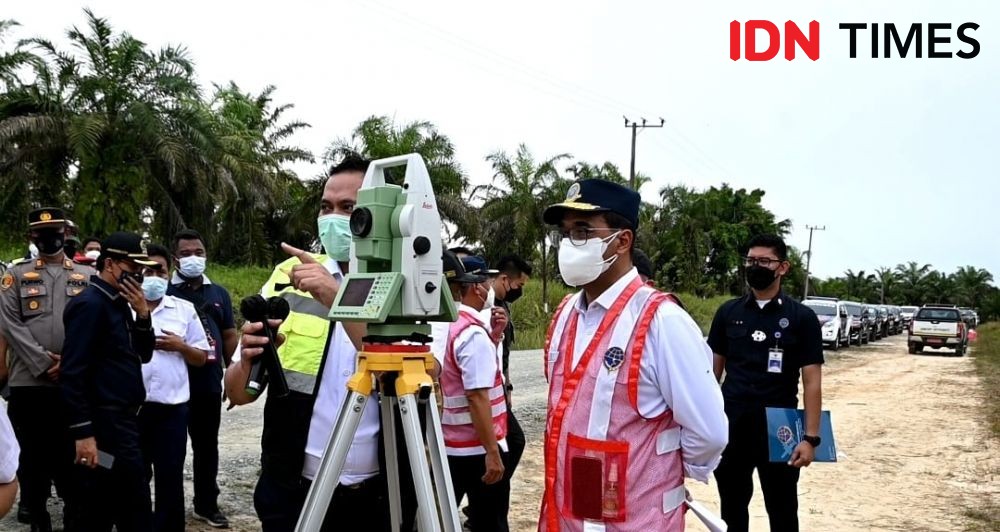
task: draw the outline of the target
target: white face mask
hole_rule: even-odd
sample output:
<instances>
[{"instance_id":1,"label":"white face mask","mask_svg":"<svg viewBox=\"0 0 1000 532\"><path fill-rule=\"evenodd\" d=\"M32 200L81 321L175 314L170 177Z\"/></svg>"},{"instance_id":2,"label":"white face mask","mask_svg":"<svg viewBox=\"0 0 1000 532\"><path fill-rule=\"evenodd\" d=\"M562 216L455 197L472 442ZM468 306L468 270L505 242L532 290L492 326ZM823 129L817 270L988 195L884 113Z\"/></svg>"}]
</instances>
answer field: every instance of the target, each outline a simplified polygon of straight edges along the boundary
<instances>
[{"instance_id":1,"label":"white face mask","mask_svg":"<svg viewBox=\"0 0 1000 532\"><path fill-rule=\"evenodd\" d=\"M85 253L85 255L88 259L96 261L100 256L101 252L97 250L90 250Z\"/></svg>"},{"instance_id":2,"label":"white face mask","mask_svg":"<svg viewBox=\"0 0 1000 532\"><path fill-rule=\"evenodd\" d=\"M490 286L488 293L483 309L486 310L494 308L496 299L494 288Z\"/></svg>"},{"instance_id":3,"label":"white face mask","mask_svg":"<svg viewBox=\"0 0 1000 532\"><path fill-rule=\"evenodd\" d=\"M180 275L188 279L191 279L199 277L204 273L206 265L206 258L197 256L187 256L179 259L179 267L178 267Z\"/></svg>"},{"instance_id":4,"label":"white face mask","mask_svg":"<svg viewBox=\"0 0 1000 532\"><path fill-rule=\"evenodd\" d=\"M34 259L38 257L39 253L39 251L37 247L34 243L30 243L29 246L29 254L31 259Z\"/></svg>"},{"instance_id":5,"label":"white face mask","mask_svg":"<svg viewBox=\"0 0 1000 532\"><path fill-rule=\"evenodd\" d=\"M565 283L573 287L579 287L591 283L609 268L617 259L619 255L615 254L610 259L604 259L603 256L612 240L619 235L621 230L605 238L590 238L582 245L578 246L573 244L569 238L562 238L558 253L558 262L561 275Z\"/></svg>"}]
</instances>

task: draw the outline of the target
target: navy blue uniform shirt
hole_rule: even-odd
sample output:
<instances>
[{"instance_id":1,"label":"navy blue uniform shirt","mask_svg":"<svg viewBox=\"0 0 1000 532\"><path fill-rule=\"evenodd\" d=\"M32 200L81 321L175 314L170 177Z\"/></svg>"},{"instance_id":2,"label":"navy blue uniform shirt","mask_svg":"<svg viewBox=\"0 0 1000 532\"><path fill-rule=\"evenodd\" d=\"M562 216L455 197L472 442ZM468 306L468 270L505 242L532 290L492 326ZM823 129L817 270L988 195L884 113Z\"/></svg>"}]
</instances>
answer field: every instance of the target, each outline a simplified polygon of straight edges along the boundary
<instances>
[{"instance_id":1,"label":"navy blue uniform shirt","mask_svg":"<svg viewBox=\"0 0 1000 532\"><path fill-rule=\"evenodd\" d=\"M230 295L226 289L218 285L206 282L196 289L176 275L168 287L167 294L189 301L194 305L204 325L216 352L215 361L209 361L201 367L188 366L191 394L210 393L222 395L222 380L225 361L222 331L235 328L234 315Z\"/></svg>"},{"instance_id":2,"label":"navy blue uniform shirt","mask_svg":"<svg viewBox=\"0 0 1000 532\"><path fill-rule=\"evenodd\" d=\"M824 363L821 327L814 311L782 293L761 308L752 294L726 302L718 310L713 320L707 341L714 353L724 356L726 375L722 388L727 413L736 413L749 408L770 407L796 408L798 402L797 397L800 369L805 366ZM782 373L768 373L769 351L774 348L782 349Z\"/></svg>"},{"instance_id":3,"label":"navy blue uniform shirt","mask_svg":"<svg viewBox=\"0 0 1000 532\"><path fill-rule=\"evenodd\" d=\"M74 439L81 439L93 436L91 410L95 408L137 408L146 399L141 365L151 359L155 345L155 338L150 317L135 319L128 303L118 291L95 274L91 278L89 287L68 304L63 314L66 339L62 349L59 382L68 423Z\"/></svg>"}]
</instances>

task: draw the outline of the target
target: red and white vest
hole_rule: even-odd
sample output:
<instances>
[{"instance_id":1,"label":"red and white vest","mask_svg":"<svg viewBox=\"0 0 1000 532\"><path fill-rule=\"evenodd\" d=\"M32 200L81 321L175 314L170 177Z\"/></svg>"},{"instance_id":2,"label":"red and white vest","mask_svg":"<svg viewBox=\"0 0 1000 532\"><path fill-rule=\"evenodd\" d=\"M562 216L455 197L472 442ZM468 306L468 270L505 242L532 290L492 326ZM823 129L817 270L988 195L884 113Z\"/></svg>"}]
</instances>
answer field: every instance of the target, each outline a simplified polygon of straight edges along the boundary
<instances>
[{"instance_id":1,"label":"red and white vest","mask_svg":"<svg viewBox=\"0 0 1000 532\"><path fill-rule=\"evenodd\" d=\"M653 419L642 418L637 405L640 363L648 332L659 305L672 302L670 296L646 286L637 277L626 288L607 312L575 368L572 363L579 312L576 308L580 293L568 296L559 307L549 327L545 348L546 377L550 384L545 441L545 487L539 524L539 531L683 531L685 506L684 473L680 450L680 430L670 410Z\"/></svg>"},{"instance_id":2,"label":"red and white vest","mask_svg":"<svg viewBox=\"0 0 1000 532\"><path fill-rule=\"evenodd\" d=\"M461 333L470 327L479 327L486 330L476 315L460 310L457 321L450 326L443 366L439 381L443 398L443 410L441 419L442 431L446 449L466 449L482 445L475 431L459 365L455 356L454 344ZM496 371L493 385L488 392L491 408L494 432L498 442L506 437L507 429L506 405L501 372L499 366ZM492 359L496 358L494 353L483 353L482 356L488 356Z\"/></svg>"}]
</instances>

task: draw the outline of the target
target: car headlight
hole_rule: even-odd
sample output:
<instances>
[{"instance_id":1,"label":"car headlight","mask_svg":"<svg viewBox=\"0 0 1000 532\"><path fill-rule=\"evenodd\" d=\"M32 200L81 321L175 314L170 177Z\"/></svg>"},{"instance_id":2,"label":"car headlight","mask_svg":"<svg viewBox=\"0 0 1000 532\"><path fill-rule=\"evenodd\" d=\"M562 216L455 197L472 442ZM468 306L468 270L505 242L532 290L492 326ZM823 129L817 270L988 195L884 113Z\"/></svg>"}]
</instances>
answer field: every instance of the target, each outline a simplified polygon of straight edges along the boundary
<instances>
[{"instance_id":1,"label":"car headlight","mask_svg":"<svg viewBox=\"0 0 1000 532\"><path fill-rule=\"evenodd\" d=\"M835 325L835 323L831 321L829 321L823 325L823 329L833 329Z\"/></svg>"}]
</instances>

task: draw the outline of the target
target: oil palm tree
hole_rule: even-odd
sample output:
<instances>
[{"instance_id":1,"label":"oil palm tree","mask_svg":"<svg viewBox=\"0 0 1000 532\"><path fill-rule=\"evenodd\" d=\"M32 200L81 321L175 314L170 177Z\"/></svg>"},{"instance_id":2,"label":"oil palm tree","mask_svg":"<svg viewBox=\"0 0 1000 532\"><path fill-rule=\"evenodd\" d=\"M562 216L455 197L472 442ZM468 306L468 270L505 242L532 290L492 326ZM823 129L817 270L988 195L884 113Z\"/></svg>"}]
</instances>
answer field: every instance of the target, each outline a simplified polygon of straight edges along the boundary
<instances>
[{"instance_id":1,"label":"oil palm tree","mask_svg":"<svg viewBox=\"0 0 1000 532\"><path fill-rule=\"evenodd\" d=\"M542 265L543 303L548 313L548 292L550 244L547 240L548 232L542 216L545 208L564 199L571 181L562 178L556 164L567 158L569 154L560 154L541 160L536 160L527 147L522 143L513 156L501 150L488 155L485 159L492 164L494 172L493 182L483 190L484 201L480 213L480 241L485 245L489 259L493 261L506 254L514 253L526 258L540 256Z\"/></svg>"}]
</instances>

